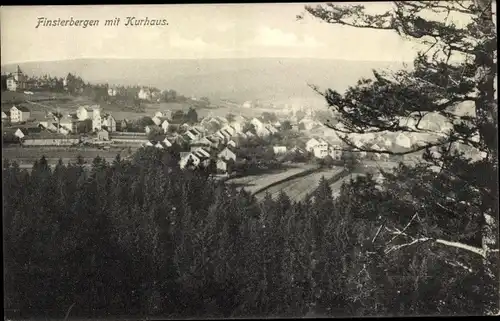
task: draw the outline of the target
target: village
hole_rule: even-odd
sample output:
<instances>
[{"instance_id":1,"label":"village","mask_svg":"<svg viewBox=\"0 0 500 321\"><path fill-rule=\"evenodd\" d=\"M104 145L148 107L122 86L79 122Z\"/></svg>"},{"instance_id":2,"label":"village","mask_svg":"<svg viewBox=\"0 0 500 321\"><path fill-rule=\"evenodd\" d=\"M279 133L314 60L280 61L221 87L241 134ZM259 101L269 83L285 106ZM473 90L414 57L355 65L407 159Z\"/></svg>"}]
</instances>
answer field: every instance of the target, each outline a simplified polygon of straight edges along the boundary
<instances>
[{"instance_id":1,"label":"village","mask_svg":"<svg viewBox=\"0 0 500 321\"><path fill-rule=\"evenodd\" d=\"M189 169L210 167L219 174L245 175L251 172L271 170L284 163L314 162L328 165L345 166L346 160L354 157L361 161L389 162L421 159L421 153L395 157L384 151L394 149L404 150L425 142L424 138L401 133L394 136L382 135L360 135L351 138L355 146L347 146L334 131L323 123L315 110L310 108L293 106L276 110L276 112L261 112L248 100L240 106L235 106L234 111L224 117L210 113L204 117L198 117L195 106L185 110L173 110L161 109L148 115L137 113L135 119L116 119L111 112L106 110L107 104L82 104L69 111L63 111L57 106L45 109L43 113L32 111L29 101L14 104L8 109L2 109L2 133L4 147L13 146L43 150L50 147L69 148L78 153L79 148L95 148L100 151L119 152L127 149L130 153L142 147L176 150L180 155L179 167ZM29 79L18 67L16 72L5 76L7 91L33 94L28 89L48 86L54 91L59 81L64 91L79 77L71 76L61 79L46 77L41 78L55 81L55 85ZM162 91L152 88L135 88L134 98L140 101L150 101L178 95L173 91ZM103 88L105 97L112 99L124 92L124 87L108 86ZM437 132L446 132L446 126L439 127L435 121L427 120L420 125L426 123ZM237 110L253 110L254 117L245 116ZM356 148L375 151L371 153L356 150Z\"/></svg>"}]
</instances>

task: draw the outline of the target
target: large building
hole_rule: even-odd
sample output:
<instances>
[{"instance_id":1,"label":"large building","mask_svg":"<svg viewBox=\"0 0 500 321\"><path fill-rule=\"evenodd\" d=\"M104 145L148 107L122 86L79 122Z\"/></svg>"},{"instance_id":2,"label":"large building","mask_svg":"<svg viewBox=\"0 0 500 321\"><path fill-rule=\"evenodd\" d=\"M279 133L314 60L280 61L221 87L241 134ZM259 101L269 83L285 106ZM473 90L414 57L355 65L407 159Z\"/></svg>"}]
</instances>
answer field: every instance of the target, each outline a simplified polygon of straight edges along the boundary
<instances>
[{"instance_id":1,"label":"large building","mask_svg":"<svg viewBox=\"0 0 500 321\"><path fill-rule=\"evenodd\" d=\"M28 108L20 106L12 106L10 110L10 119L12 123L26 122L30 117L30 111Z\"/></svg>"},{"instance_id":2,"label":"large building","mask_svg":"<svg viewBox=\"0 0 500 321\"><path fill-rule=\"evenodd\" d=\"M22 72L19 66L17 66L17 71L8 76L8 77L6 81L7 89L10 91L23 90L27 89L27 79L26 75Z\"/></svg>"}]
</instances>

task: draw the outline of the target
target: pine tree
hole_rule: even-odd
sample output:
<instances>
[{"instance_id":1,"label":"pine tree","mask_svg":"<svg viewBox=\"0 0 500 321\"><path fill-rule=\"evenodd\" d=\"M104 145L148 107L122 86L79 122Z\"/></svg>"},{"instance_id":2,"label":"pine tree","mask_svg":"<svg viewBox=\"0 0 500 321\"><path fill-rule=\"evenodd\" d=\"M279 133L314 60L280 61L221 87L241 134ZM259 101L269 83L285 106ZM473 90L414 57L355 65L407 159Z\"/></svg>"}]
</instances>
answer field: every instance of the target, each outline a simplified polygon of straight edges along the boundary
<instances>
[{"instance_id":1,"label":"pine tree","mask_svg":"<svg viewBox=\"0 0 500 321\"><path fill-rule=\"evenodd\" d=\"M370 234L375 235L380 226L384 225L377 240L386 247L385 255L404 257L417 248L422 250L419 260L431 268L431 257L438 255L443 265L454 266L455 276L445 273L450 279L442 279L438 268L434 269L435 281L441 284L441 290L433 292L435 299L452 304L447 311L454 313L476 312L468 302L474 297L449 292L445 299L438 299L438 294L467 278L462 271L483 271L476 275L476 280L482 284L498 284L498 187L496 181L498 174L496 101L494 83L496 76L496 37L491 1L476 0L468 2L420 1L403 2L395 1L392 10L378 14L368 13L362 5L340 6L334 5L305 7L311 15L329 23L353 27L394 31L403 37L419 41L428 47L417 55L412 69L400 70L394 73L375 71L373 79L363 79L343 94L330 90L320 92L341 120L339 124L330 126L341 134L341 139L348 145L359 150L350 139L351 134L406 132L414 134L432 134L436 137L405 152L393 150L383 151L360 148L366 152L376 152L394 155L405 155L424 151L424 160L438 167L437 174L430 166L398 171L397 189L388 190L382 219ZM486 286L481 293L483 313L496 313L498 309L498 286ZM438 133L422 125L430 117L443 119L449 130ZM452 151L468 148L481 157L477 160ZM419 309L420 313L442 313L444 308L428 306ZM409 186L426 186L428 192L413 193ZM446 18L459 15L467 22L459 25ZM481 181L475 179L478 172L496 179ZM414 310L401 307L395 314L415 313ZM471 116L458 111L465 106L474 111ZM378 194L372 189L365 196ZM457 236L468 235L468 239ZM366 196L365 202L372 200Z\"/></svg>"}]
</instances>

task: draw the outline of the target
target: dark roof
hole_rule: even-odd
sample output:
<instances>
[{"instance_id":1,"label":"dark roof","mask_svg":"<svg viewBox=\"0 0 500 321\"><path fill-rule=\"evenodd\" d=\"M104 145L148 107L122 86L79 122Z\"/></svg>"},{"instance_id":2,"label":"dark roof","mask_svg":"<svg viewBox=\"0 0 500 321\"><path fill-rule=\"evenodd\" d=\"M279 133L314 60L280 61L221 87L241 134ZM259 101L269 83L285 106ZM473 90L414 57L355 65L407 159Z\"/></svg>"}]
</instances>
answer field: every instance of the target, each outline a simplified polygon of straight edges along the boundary
<instances>
[{"instance_id":1,"label":"dark roof","mask_svg":"<svg viewBox=\"0 0 500 321\"><path fill-rule=\"evenodd\" d=\"M207 156L203 153L199 151L196 151L191 153L194 154L196 156L201 160L207 159L211 157Z\"/></svg>"},{"instance_id":2,"label":"dark roof","mask_svg":"<svg viewBox=\"0 0 500 321\"><path fill-rule=\"evenodd\" d=\"M27 107L21 106L15 106L17 109L23 112L30 112L30 111Z\"/></svg>"},{"instance_id":3,"label":"dark roof","mask_svg":"<svg viewBox=\"0 0 500 321\"><path fill-rule=\"evenodd\" d=\"M226 146L221 152L225 150L226 149L230 150L230 151L236 155L237 151L236 151L230 146Z\"/></svg>"},{"instance_id":4,"label":"dark roof","mask_svg":"<svg viewBox=\"0 0 500 321\"><path fill-rule=\"evenodd\" d=\"M41 132L42 129L38 126L34 127L29 127L19 128L24 134L33 133Z\"/></svg>"},{"instance_id":5,"label":"dark roof","mask_svg":"<svg viewBox=\"0 0 500 321\"><path fill-rule=\"evenodd\" d=\"M8 116L10 116L10 111L1 111L4 113Z\"/></svg>"}]
</instances>

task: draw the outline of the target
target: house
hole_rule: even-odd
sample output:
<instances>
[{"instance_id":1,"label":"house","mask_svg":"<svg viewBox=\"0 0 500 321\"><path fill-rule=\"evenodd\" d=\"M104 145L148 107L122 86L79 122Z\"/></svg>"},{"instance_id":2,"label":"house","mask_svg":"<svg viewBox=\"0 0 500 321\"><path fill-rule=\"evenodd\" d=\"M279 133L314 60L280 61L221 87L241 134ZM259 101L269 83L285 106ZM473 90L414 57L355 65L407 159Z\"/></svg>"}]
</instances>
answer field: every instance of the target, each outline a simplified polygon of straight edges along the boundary
<instances>
[{"instance_id":1,"label":"house","mask_svg":"<svg viewBox=\"0 0 500 321\"><path fill-rule=\"evenodd\" d=\"M155 142L157 143L153 146L156 148L161 149L165 149L165 147L163 143L161 142Z\"/></svg>"},{"instance_id":2,"label":"house","mask_svg":"<svg viewBox=\"0 0 500 321\"><path fill-rule=\"evenodd\" d=\"M199 147L194 147L193 149L192 147L192 152L196 154L198 157L203 158L209 158L211 156L209 150L208 152L205 148Z\"/></svg>"},{"instance_id":3,"label":"house","mask_svg":"<svg viewBox=\"0 0 500 321\"><path fill-rule=\"evenodd\" d=\"M15 131L11 128L7 128L2 130L2 143L4 144L19 143L20 141L20 139L16 136L15 135Z\"/></svg>"},{"instance_id":4,"label":"house","mask_svg":"<svg viewBox=\"0 0 500 321\"><path fill-rule=\"evenodd\" d=\"M113 97L117 95L117 90L114 88L108 88L108 96L109 96Z\"/></svg>"},{"instance_id":5,"label":"house","mask_svg":"<svg viewBox=\"0 0 500 321\"><path fill-rule=\"evenodd\" d=\"M252 107L252 103L251 101L247 101L243 103L242 107L245 108L250 108Z\"/></svg>"},{"instance_id":6,"label":"house","mask_svg":"<svg viewBox=\"0 0 500 321\"><path fill-rule=\"evenodd\" d=\"M260 137L266 137L272 134L270 130L269 129L265 127L261 127L261 128L256 129L256 134Z\"/></svg>"},{"instance_id":7,"label":"house","mask_svg":"<svg viewBox=\"0 0 500 321\"><path fill-rule=\"evenodd\" d=\"M401 147L406 148L410 148L411 146L411 140L408 136L403 133L401 133L397 135L395 139L395 144Z\"/></svg>"},{"instance_id":8,"label":"house","mask_svg":"<svg viewBox=\"0 0 500 321\"><path fill-rule=\"evenodd\" d=\"M100 107L96 107L92 109L92 128L96 131L98 131L102 129L102 122L101 111ZM115 126L116 128L116 125Z\"/></svg>"},{"instance_id":9,"label":"house","mask_svg":"<svg viewBox=\"0 0 500 321\"><path fill-rule=\"evenodd\" d=\"M186 134L187 138L188 136L191 141L198 140L200 137L201 139L201 132L198 130L194 128L187 130L185 134Z\"/></svg>"},{"instance_id":10,"label":"house","mask_svg":"<svg viewBox=\"0 0 500 321\"><path fill-rule=\"evenodd\" d=\"M162 111L159 111L155 112L154 116L156 117L163 118L171 119L172 117L172 111L170 110L166 110Z\"/></svg>"},{"instance_id":11,"label":"house","mask_svg":"<svg viewBox=\"0 0 500 321\"><path fill-rule=\"evenodd\" d=\"M1 118L2 122L7 121L11 120L10 119L10 111L2 111L1 114Z\"/></svg>"},{"instance_id":12,"label":"house","mask_svg":"<svg viewBox=\"0 0 500 321\"><path fill-rule=\"evenodd\" d=\"M156 142L148 141L143 145L147 147L151 147L155 146Z\"/></svg>"},{"instance_id":13,"label":"house","mask_svg":"<svg viewBox=\"0 0 500 321\"><path fill-rule=\"evenodd\" d=\"M39 123L39 127L40 125L42 128L52 132L56 132L57 130L57 123L55 123L47 121L43 121Z\"/></svg>"},{"instance_id":14,"label":"house","mask_svg":"<svg viewBox=\"0 0 500 321\"><path fill-rule=\"evenodd\" d=\"M192 145L203 146L210 147L214 145L214 142L212 141L207 137L202 137L202 138L197 140L192 143Z\"/></svg>"},{"instance_id":15,"label":"house","mask_svg":"<svg viewBox=\"0 0 500 321\"><path fill-rule=\"evenodd\" d=\"M260 129L264 128L264 123L260 120L258 118L254 118L250 121L250 125L251 124L255 127L256 131L260 130Z\"/></svg>"},{"instance_id":16,"label":"house","mask_svg":"<svg viewBox=\"0 0 500 321\"><path fill-rule=\"evenodd\" d=\"M225 147L218 155L217 154L218 158L225 159L227 160L232 159L235 161L236 161L236 153L233 151L228 147Z\"/></svg>"},{"instance_id":17,"label":"house","mask_svg":"<svg viewBox=\"0 0 500 321\"><path fill-rule=\"evenodd\" d=\"M380 138L379 140L379 144L383 145L384 146L386 147L384 148L391 148L393 145L393 141L391 139L387 138Z\"/></svg>"},{"instance_id":18,"label":"house","mask_svg":"<svg viewBox=\"0 0 500 321\"><path fill-rule=\"evenodd\" d=\"M126 131L128 124L127 120L125 119L123 120L122 120L118 123L117 124L117 128L116 126L117 131Z\"/></svg>"},{"instance_id":19,"label":"house","mask_svg":"<svg viewBox=\"0 0 500 321\"><path fill-rule=\"evenodd\" d=\"M59 125L64 128L70 132L75 132L77 131L76 127L77 123L77 121L71 117L65 116L63 116L58 122Z\"/></svg>"},{"instance_id":20,"label":"house","mask_svg":"<svg viewBox=\"0 0 500 321\"><path fill-rule=\"evenodd\" d=\"M367 152L363 151L362 151L358 152L358 154L359 158L363 159L364 158L367 156Z\"/></svg>"},{"instance_id":21,"label":"house","mask_svg":"<svg viewBox=\"0 0 500 321\"><path fill-rule=\"evenodd\" d=\"M167 147L172 147L173 144L172 143L168 138L169 137L165 137L165 139L161 142Z\"/></svg>"},{"instance_id":22,"label":"house","mask_svg":"<svg viewBox=\"0 0 500 321\"><path fill-rule=\"evenodd\" d=\"M234 135L235 131L233 131L226 129L222 129L221 132L223 136L226 140L230 140Z\"/></svg>"},{"instance_id":23,"label":"house","mask_svg":"<svg viewBox=\"0 0 500 321\"><path fill-rule=\"evenodd\" d=\"M30 118L30 111L28 108L21 106L15 107L17 106L12 106L10 109L10 121L13 123L25 122L26 121Z\"/></svg>"},{"instance_id":24,"label":"house","mask_svg":"<svg viewBox=\"0 0 500 321\"><path fill-rule=\"evenodd\" d=\"M170 123L169 122L167 119L164 119L162 123L160 125L161 128L163 129L164 133L167 133L169 128Z\"/></svg>"},{"instance_id":25,"label":"house","mask_svg":"<svg viewBox=\"0 0 500 321\"><path fill-rule=\"evenodd\" d=\"M109 132L115 132L117 129L117 123L115 119L112 115L108 114L107 114L102 118L101 123L101 128L103 128L107 130Z\"/></svg>"},{"instance_id":26,"label":"house","mask_svg":"<svg viewBox=\"0 0 500 321\"><path fill-rule=\"evenodd\" d=\"M218 130L215 134L216 134L218 138L224 140L224 141L230 139L230 138L227 134L227 132L223 132L222 130Z\"/></svg>"},{"instance_id":27,"label":"house","mask_svg":"<svg viewBox=\"0 0 500 321\"><path fill-rule=\"evenodd\" d=\"M202 125L205 130L213 131L212 132L220 128L221 128L222 124L217 120L212 118L208 119L207 117L200 122L201 127Z\"/></svg>"},{"instance_id":28,"label":"house","mask_svg":"<svg viewBox=\"0 0 500 321\"><path fill-rule=\"evenodd\" d=\"M282 125L280 121L277 121L272 125L276 128L280 128Z\"/></svg>"},{"instance_id":29,"label":"house","mask_svg":"<svg viewBox=\"0 0 500 321\"><path fill-rule=\"evenodd\" d=\"M242 132L237 132L236 135L237 138L245 139L248 138L247 134L246 134Z\"/></svg>"},{"instance_id":30,"label":"house","mask_svg":"<svg viewBox=\"0 0 500 321\"><path fill-rule=\"evenodd\" d=\"M266 125L266 129L272 134L278 133L278 130L272 125Z\"/></svg>"},{"instance_id":31,"label":"house","mask_svg":"<svg viewBox=\"0 0 500 321\"><path fill-rule=\"evenodd\" d=\"M18 128L14 133L14 136L19 137L17 138L22 139L26 136L27 132L26 134L22 129Z\"/></svg>"},{"instance_id":32,"label":"house","mask_svg":"<svg viewBox=\"0 0 500 321\"><path fill-rule=\"evenodd\" d=\"M183 156L181 152L181 158L179 162L180 168L183 169L187 167L189 165L196 167L200 164L202 160L196 155L194 153L190 152Z\"/></svg>"},{"instance_id":33,"label":"house","mask_svg":"<svg viewBox=\"0 0 500 321\"><path fill-rule=\"evenodd\" d=\"M221 138L214 135L211 135L206 137L211 143L211 145L210 146L214 148L218 148L220 145L222 141L222 139Z\"/></svg>"},{"instance_id":34,"label":"house","mask_svg":"<svg viewBox=\"0 0 500 321\"><path fill-rule=\"evenodd\" d=\"M27 77L21 70L19 66L17 66L17 71L7 77L6 84L8 91L25 90L27 87Z\"/></svg>"},{"instance_id":35,"label":"house","mask_svg":"<svg viewBox=\"0 0 500 321\"><path fill-rule=\"evenodd\" d=\"M373 158L376 160L387 160L389 157L389 155L385 153L380 153L374 152L373 154ZM385 151L387 150L383 147L382 147L375 143L369 148L372 150L381 151Z\"/></svg>"},{"instance_id":36,"label":"house","mask_svg":"<svg viewBox=\"0 0 500 321\"><path fill-rule=\"evenodd\" d=\"M234 135L236 133L236 129L233 127L229 125L226 125L222 128L221 129L222 131L226 131L230 136Z\"/></svg>"},{"instance_id":37,"label":"house","mask_svg":"<svg viewBox=\"0 0 500 321\"><path fill-rule=\"evenodd\" d=\"M247 137L248 138L255 137L255 133L254 135L251 131L248 131L244 133Z\"/></svg>"},{"instance_id":38,"label":"house","mask_svg":"<svg viewBox=\"0 0 500 321\"><path fill-rule=\"evenodd\" d=\"M286 146L273 146L273 150L274 154L285 154L287 150Z\"/></svg>"},{"instance_id":39,"label":"house","mask_svg":"<svg viewBox=\"0 0 500 321\"><path fill-rule=\"evenodd\" d=\"M188 142L188 140L183 136L185 135L176 135L173 139L177 144L182 146L184 144Z\"/></svg>"},{"instance_id":40,"label":"house","mask_svg":"<svg viewBox=\"0 0 500 321\"><path fill-rule=\"evenodd\" d=\"M145 133L148 134L155 132L159 133L160 131L161 133L161 128L159 126L153 125L147 125L145 128Z\"/></svg>"},{"instance_id":41,"label":"house","mask_svg":"<svg viewBox=\"0 0 500 321\"><path fill-rule=\"evenodd\" d=\"M88 106L81 106L77 108L76 115L78 119L79 120L85 120L89 118L92 112L92 109Z\"/></svg>"},{"instance_id":42,"label":"house","mask_svg":"<svg viewBox=\"0 0 500 321\"><path fill-rule=\"evenodd\" d=\"M141 88L139 92L138 93L138 98L142 100L151 100L151 91L149 89L145 88Z\"/></svg>"},{"instance_id":43,"label":"house","mask_svg":"<svg viewBox=\"0 0 500 321\"><path fill-rule=\"evenodd\" d=\"M332 159L337 160L341 160L342 158L342 150L340 146L330 146L329 149L329 154Z\"/></svg>"},{"instance_id":44,"label":"house","mask_svg":"<svg viewBox=\"0 0 500 321\"><path fill-rule=\"evenodd\" d=\"M245 116L240 115L236 115L233 120L233 123L245 124L248 120Z\"/></svg>"},{"instance_id":45,"label":"house","mask_svg":"<svg viewBox=\"0 0 500 321\"><path fill-rule=\"evenodd\" d=\"M237 133L242 131L243 129L243 124L242 122L238 122L234 121L230 123L230 127L234 128L234 129Z\"/></svg>"},{"instance_id":46,"label":"house","mask_svg":"<svg viewBox=\"0 0 500 321\"><path fill-rule=\"evenodd\" d=\"M318 158L323 158L330 154L330 147L328 143L321 139L318 140L318 144L315 145L312 150L315 157Z\"/></svg>"},{"instance_id":47,"label":"house","mask_svg":"<svg viewBox=\"0 0 500 321\"><path fill-rule=\"evenodd\" d=\"M192 129L198 133L199 135L203 135L205 130L202 126L194 126L190 128Z\"/></svg>"},{"instance_id":48,"label":"house","mask_svg":"<svg viewBox=\"0 0 500 321\"><path fill-rule=\"evenodd\" d=\"M289 152L294 153L305 154L306 152L306 151L299 147L296 146L292 148L292 150L291 148Z\"/></svg>"},{"instance_id":49,"label":"house","mask_svg":"<svg viewBox=\"0 0 500 321\"><path fill-rule=\"evenodd\" d=\"M299 128L303 128L305 130L310 130L317 126L318 126L318 124L317 122L313 120L308 118L305 118L299 121Z\"/></svg>"},{"instance_id":50,"label":"house","mask_svg":"<svg viewBox=\"0 0 500 321\"><path fill-rule=\"evenodd\" d=\"M231 140L227 142L227 146L232 146L230 147L236 148L238 144L234 141L236 140L232 140L231 138Z\"/></svg>"},{"instance_id":51,"label":"house","mask_svg":"<svg viewBox=\"0 0 500 321\"><path fill-rule=\"evenodd\" d=\"M219 159L216 164L217 171L224 173L226 173L228 170L228 161L227 161L223 159Z\"/></svg>"},{"instance_id":52,"label":"house","mask_svg":"<svg viewBox=\"0 0 500 321\"><path fill-rule=\"evenodd\" d=\"M151 118L155 125L160 126L162 122L162 116L158 116L155 114L156 115Z\"/></svg>"},{"instance_id":53,"label":"house","mask_svg":"<svg viewBox=\"0 0 500 321\"><path fill-rule=\"evenodd\" d=\"M216 120L222 125L228 124L228 120L224 117L219 116L215 116L214 119Z\"/></svg>"},{"instance_id":54,"label":"house","mask_svg":"<svg viewBox=\"0 0 500 321\"><path fill-rule=\"evenodd\" d=\"M317 139L313 138L312 138L306 142L306 146L305 147L307 152L312 152L314 147L320 143Z\"/></svg>"},{"instance_id":55,"label":"house","mask_svg":"<svg viewBox=\"0 0 500 321\"><path fill-rule=\"evenodd\" d=\"M108 141L109 139L109 132L107 130L103 129L102 129L98 131L97 135L97 139L100 141Z\"/></svg>"},{"instance_id":56,"label":"house","mask_svg":"<svg viewBox=\"0 0 500 321\"><path fill-rule=\"evenodd\" d=\"M63 126L58 124L58 133L60 133L64 135L68 135L71 131L67 128Z\"/></svg>"}]
</instances>

